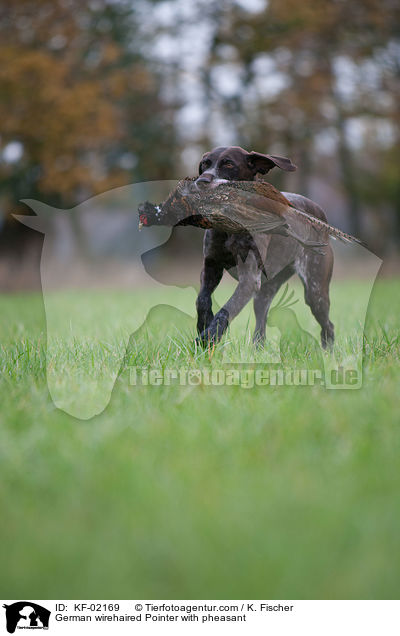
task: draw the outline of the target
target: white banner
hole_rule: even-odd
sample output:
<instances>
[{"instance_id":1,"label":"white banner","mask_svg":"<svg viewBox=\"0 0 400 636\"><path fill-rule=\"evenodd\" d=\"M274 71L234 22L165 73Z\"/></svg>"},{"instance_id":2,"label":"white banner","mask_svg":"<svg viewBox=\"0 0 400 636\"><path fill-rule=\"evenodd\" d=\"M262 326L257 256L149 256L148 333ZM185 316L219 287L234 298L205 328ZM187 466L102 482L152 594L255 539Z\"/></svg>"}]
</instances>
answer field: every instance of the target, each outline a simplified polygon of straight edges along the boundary
<instances>
[{"instance_id":1,"label":"white banner","mask_svg":"<svg viewBox=\"0 0 400 636\"><path fill-rule=\"evenodd\" d=\"M160 600L86 601L72 600L46 601L46 600L1 601L3 615L0 624L0 634L14 633L22 635L21 630L45 631L54 634L143 634L151 636L158 634L172 635L203 634L241 634L281 636L326 636L351 635L376 636L381 633L387 636L400 634L400 601L359 601L341 600L333 601L303 600L299 601L279 600L225 600L190 601L184 600L164 601Z\"/></svg>"}]
</instances>

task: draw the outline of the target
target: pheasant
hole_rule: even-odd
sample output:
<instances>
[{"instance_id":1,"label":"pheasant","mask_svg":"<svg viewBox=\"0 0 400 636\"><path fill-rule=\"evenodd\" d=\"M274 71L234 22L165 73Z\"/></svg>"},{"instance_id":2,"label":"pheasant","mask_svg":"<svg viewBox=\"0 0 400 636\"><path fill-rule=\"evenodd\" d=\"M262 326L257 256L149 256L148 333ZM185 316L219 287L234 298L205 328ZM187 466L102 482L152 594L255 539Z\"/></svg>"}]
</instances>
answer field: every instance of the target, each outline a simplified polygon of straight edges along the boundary
<instances>
[{"instance_id":1,"label":"pheasant","mask_svg":"<svg viewBox=\"0 0 400 636\"><path fill-rule=\"evenodd\" d=\"M279 190L266 181L214 181L206 188L198 189L194 178L186 178L178 182L174 190L162 204L156 206L148 202L142 203L139 207L139 227L154 225L193 225L205 228L211 228L230 233L254 233L279 234L293 238L305 247L320 252L329 236L344 242L363 244L360 240L303 211L296 209ZM311 236L323 240L310 240Z\"/></svg>"}]
</instances>

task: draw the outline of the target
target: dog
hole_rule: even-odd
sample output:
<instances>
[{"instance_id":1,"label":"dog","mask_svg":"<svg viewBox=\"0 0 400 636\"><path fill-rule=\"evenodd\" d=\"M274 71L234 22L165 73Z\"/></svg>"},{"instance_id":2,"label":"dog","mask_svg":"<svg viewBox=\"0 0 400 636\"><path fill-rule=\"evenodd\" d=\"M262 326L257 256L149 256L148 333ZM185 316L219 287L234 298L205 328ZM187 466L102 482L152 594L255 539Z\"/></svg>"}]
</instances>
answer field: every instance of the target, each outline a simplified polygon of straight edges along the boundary
<instances>
[{"instance_id":1,"label":"dog","mask_svg":"<svg viewBox=\"0 0 400 636\"><path fill-rule=\"evenodd\" d=\"M334 340L334 326L329 318L330 301L329 288L333 267L333 252L329 243L321 254L302 246L292 238L273 235L230 234L209 228L205 233L203 245L203 264L201 276L201 287L196 301L198 342L203 345L219 341L230 323L253 298L256 323L253 341L257 346L264 343L267 317L273 299L280 287L296 272L303 283L305 300L321 328L321 344L324 349L332 347ZM297 168L288 158L254 152L249 152L238 146L218 147L204 154L200 162L196 184L200 189L228 181L253 181L276 167L285 171L293 171ZM229 271L239 282L232 296L214 316L212 310L212 295L221 280L224 270ZM326 222L326 214L315 202L298 194L283 192L285 196L294 207Z\"/></svg>"}]
</instances>

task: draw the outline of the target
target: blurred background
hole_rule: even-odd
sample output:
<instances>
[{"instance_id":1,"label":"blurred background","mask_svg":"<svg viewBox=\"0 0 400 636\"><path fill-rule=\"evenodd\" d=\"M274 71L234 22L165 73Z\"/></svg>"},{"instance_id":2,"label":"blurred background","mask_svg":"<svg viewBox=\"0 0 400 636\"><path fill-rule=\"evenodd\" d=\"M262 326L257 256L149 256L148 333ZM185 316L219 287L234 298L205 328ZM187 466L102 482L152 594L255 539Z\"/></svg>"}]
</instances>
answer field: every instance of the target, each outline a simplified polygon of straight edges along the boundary
<instances>
[{"instance_id":1,"label":"blurred background","mask_svg":"<svg viewBox=\"0 0 400 636\"><path fill-rule=\"evenodd\" d=\"M59 208L72 208L95 195L117 187L145 181L177 179L195 173L202 153L217 145L240 145L249 150L287 155L299 166L295 174L271 174L271 181L281 189L292 190L312 198L325 208L330 222L364 239L385 262L387 274L397 270L397 252L400 240L400 178L399 174L400 70L399 6L395 0L302 0L229 0L189 2L176 0L0 0L0 290L35 288L40 285L38 266L43 236L17 223L10 213L29 213L21 199L34 198ZM69 241L75 249L74 259L96 246L98 258L106 258L103 240L96 241L96 229L80 214L70 213L59 232L59 249ZM123 263L128 256L127 237L137 222L134 206L116 210L110 205L106 211L113 231L112 260ZM176 258L186 260L194 245L200 250L202 231L175 230L169 244ZM137 236L132 230L132 240L146 240Z\"/></svg>"}]
</instances>

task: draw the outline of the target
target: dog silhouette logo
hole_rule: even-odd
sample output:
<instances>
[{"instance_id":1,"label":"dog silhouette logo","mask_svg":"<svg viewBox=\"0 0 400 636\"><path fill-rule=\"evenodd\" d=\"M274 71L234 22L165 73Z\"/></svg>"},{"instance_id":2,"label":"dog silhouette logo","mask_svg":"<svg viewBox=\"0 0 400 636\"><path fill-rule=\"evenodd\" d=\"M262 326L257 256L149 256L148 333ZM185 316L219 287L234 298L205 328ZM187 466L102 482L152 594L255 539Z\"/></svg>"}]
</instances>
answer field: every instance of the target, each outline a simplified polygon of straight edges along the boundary
<instances>
[{"instance_id":1,"label":"dog silhouette logo","mask_svg":"<svg viewBox=\"0 0 400 636\"><path fill-rule=\"evenodd\" d=\"M45 608L35 603L28 601L20 601L9 605L5 604L3 606L6 612L6 625L7 631L11 634L15 632L16 628L21 629L48 629L49 621L51 612Z\"/></svg>"},{"instance_id":2,"label":"dog silhouette logo","mask_svg":"<svg viewBox=\"0 0 400 636\"><path fill-rule=\"evenodd\" d=\"M18 221L44 235L40 267L41 281L46 324L46 379L50 396L55 406L74 417L85 420L101 414L110 402L113 391L127 358L128 345L134 350L137 335L155 307L172 307L181 318L189 315L195 325L196 286L171 280L167 253L161 259L162 248L171 237L172 227L154 225L140 235L136 212L143 201L163 201L176 186L176 182L169 180L138 183L114 189L91 198L72 209L58 209L36 200L22 199L36 215L14 215ZM334 352L320 355L326 389L361 388L364 327L372 287L382 261L362 246L353 246L368 272L364 284L353 289L347 300L349 320L345 320L338 331L338 345ZM102 258L106 264L110 254L119 255L119 241L126 246L133 290L145 290L120 307L110 293L104 311L95 312L92 293L74 293L75 283L71 273L76 265L91 275L83 288L104 289ZM287 291L280 304L272 306L268 319L269 327L274 327L274 334L267 333L270 345L264 348L264 363L278 364L283 361L280 342L285 343L281 321L287 322L288 332L300 329L304 341L313 349L315 344L320 347L319 326L303 303L297 303L295 312L292 298ZM248 360L244 360L242 349L230 345L229 339L223 346L223 362L239 364L253 361L253 353L248 349ZM357 382L349 384L330 381L340 368L356 374ZM253 238L259 252L268 262L268 280L277 275L266 255L260 236L255 233ZM163 275L155 276L150 263L162 263ZM73 219L80 219L82 233L69 231L74 224ZM341 246L335 246L335 258L339 263L342 258ZM117 232L113 233L111 219L120 219ZM119 289L118 274L113 276L113 289ZM191 330L184 343L195 339ZM238 259L245 270L246 260Z\"/></svg>"}]
</instances>

